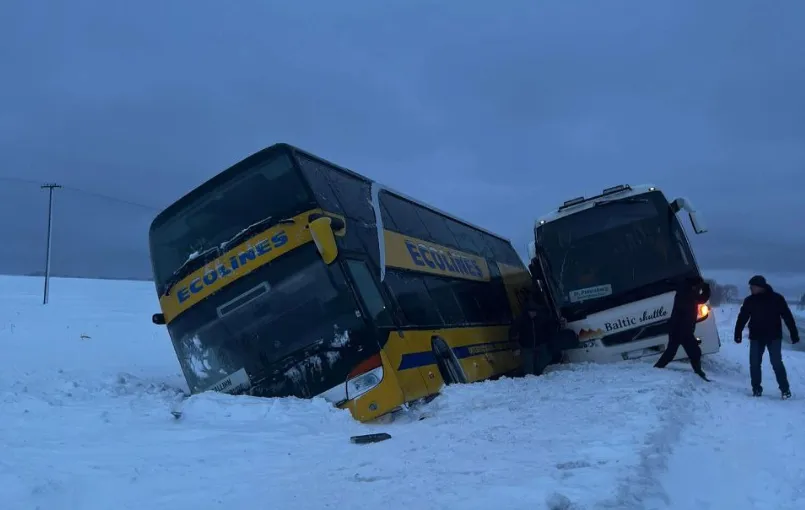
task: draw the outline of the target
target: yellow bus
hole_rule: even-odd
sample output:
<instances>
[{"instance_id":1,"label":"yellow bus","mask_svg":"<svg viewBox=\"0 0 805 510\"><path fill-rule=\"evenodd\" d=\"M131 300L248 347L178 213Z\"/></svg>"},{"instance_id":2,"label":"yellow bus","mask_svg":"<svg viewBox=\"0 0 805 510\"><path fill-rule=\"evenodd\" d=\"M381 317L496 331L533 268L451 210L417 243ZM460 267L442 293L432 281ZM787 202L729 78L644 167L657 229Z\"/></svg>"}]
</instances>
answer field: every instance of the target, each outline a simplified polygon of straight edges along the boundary
<instances>
[{"instance_id":1,"label":"yellow bus","mask_svg":"<svg viewBox=\"0 0 805 510\"><path fill-rule=\"evenodd\" d=\"M521 290L531 286L530 274L508 240L389 189L367 178L287 144L276 144L250 156L197 187L158 214L149 230L150 256L161 312L153 315L153 323L166 326L191 394L209 390L266 397L322 397L367 422L409 403L437 394L444 384L475 382L519 371L519 347L509 342L508 329L519 311Z\"/></svg>"}]
</instances>

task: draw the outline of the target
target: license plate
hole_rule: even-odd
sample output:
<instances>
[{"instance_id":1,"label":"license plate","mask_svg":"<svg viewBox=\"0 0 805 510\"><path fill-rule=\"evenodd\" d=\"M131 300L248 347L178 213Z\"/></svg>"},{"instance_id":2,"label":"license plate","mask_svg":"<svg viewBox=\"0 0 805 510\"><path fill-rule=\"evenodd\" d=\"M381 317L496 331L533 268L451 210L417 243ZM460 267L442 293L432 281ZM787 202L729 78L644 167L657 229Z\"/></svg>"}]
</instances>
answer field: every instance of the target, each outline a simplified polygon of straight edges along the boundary
<instances>
[{"instance_id":1,"label":"license plate","mask_svg":"<svg viewBox=\"0 0 805 510\"><path fill-rule=\"evenodd\" d=\"M249 389L251 385L249 377L244 368L241 369L229 375L223 379L208 387L208 391L212 391L228 393L235 393L239 391Z\"/></svg>"}]
</instances>

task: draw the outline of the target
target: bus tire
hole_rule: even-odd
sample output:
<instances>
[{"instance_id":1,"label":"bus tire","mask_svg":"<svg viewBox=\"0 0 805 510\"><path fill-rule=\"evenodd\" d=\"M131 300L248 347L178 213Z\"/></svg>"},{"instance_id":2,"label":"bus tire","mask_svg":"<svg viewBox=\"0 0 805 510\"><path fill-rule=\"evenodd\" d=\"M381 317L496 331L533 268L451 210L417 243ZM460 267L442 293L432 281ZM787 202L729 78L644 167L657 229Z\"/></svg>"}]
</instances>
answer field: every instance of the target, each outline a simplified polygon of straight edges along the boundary
<instances>
[{"instance_id":1,"label":"bus tire","mask_svg":"<svg viewBox=\"0 0 805 510\"><path fill-rule=\"evenodd\" d=\"M437 362L438 369L446 385L457 384L466 384L467 380L466 375L458 359L453 351L441 337L434 337L432 340L432 349Z\"/></svg>"}]
</instances>

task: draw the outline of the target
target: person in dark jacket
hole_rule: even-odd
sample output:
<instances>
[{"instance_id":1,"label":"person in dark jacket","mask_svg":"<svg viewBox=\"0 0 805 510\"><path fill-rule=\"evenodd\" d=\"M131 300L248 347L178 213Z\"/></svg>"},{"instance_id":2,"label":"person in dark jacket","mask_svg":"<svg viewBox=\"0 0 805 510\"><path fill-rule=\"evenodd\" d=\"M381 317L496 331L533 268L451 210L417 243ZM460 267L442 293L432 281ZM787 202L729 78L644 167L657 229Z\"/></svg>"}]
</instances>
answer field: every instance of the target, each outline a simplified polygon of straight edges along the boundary
<instances>
[{"instance_id":1,"label":"person in dark jacket","mask_svg":"<svg viewBox=\"0 0 805 510\"><path fill-rule=\"evenodd\" d=\"M702 369L701 362L702 353L695 335L695 330L699 305L706 303L710 299L711 290L709 285L700 276L686 278L677 288L670 319L668 324L669 330L669 339L666 349L655 364L655 368L663 368L674 359L681 345L684 349L694 372L705 380L709 380Z\"/></svg>"},{"instance_id":2,"label":"person in dark jacket","mask_svg":"<svg viewBox=\"0 0 805 510\"><path fill-rule=\"evenodd\" d=\"M750 376L753 395L758 397L762 395L761 381L762 377L761 366L763 354L768 348L770 361L775 374L779 389L784 399L790 398L791 394L785 367L782 360L782 325L784 321L790 333L791 342L795 344L799 342L799 333L792 313L784 297L774 291L763 276L757 275L748 280L751 294L745 298L737 318L734 337L735 343L741 343L743 330L748 321L750 345Z\"/></svg>"},{"instance_id":3,"label":"person in dark jacket","mask_svg":"<svg viewBox=\"0 0 805 510\"><path fill-rule=\"evenodd\" d=\"M525 292L522 297L523 304L521 313L516 319L510 330L510 339L519 343L520 347L524 374L541 375L547 366L560 360L562 343L567 343L566 336L573 331L563 331L564 324L557 319L545 301L537 297L531 292Z\"/></svg>"}]
</instances>

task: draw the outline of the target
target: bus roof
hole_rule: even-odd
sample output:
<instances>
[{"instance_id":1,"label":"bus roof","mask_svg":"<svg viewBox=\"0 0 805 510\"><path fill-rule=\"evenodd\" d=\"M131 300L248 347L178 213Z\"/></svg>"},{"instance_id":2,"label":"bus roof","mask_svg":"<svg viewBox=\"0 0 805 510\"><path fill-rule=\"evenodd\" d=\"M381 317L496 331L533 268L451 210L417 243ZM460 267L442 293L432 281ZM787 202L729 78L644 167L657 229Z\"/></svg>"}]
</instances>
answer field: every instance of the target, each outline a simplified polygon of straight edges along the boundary
<instances>
[{"instance_id":1,"label":"bus roof","mask_svg":"<svg viewBox=\"0 0 805 510\"><path fill-rule=\"evenodd\" d=\"M441 215L489 235L500 239L510 243L510 240L472 223L448 213L422 201L409 196L368 177L336 164L330 161L293 146L286 144L276 144L279 145L284 145L294 151L325 163L343 172L370 183L375 183L379 185L383 191L389 192L399 197L428 209Z\"/></svg>"},{"instance_id":2,"label":"bus roof","mask_svg":"<svg viewBox=\"0 0 805 510\"><path fill-rule=\"evenodd\" d=\"M477 230L511 244L509 239L443 211L437 208L384 185L370 178L292 145L287 143L279 142L254 153L222 171L188 192L156 215L151 224L151 229L172 215L194 196L203 191L216 187L219 182L226 179L226 175L237 170L241 167L251 166L253 160L260 159L267 153L284 149L293 152L302 154L310 158L324 163L340 171L369 183L375 183L380 186L383 191L389 192L399 197Z\"/></svg>"},{"instance_id":3,"label":"bus roof","mask_svg":"<svg viewBox=\"0 0 805 510\"><path fill-rule=\"evenodd\" d=\"M576 213L593 207L598 200L603 199L619 199L642 194L653 191L661 191L658 187L648 184L643 185L621 185L606 189L600 194L588 197L579 197L566 201L563 205L552 211L538 218L535 224L535 228L544 223L550 222Z\"/></svg>"}]
</instances>

